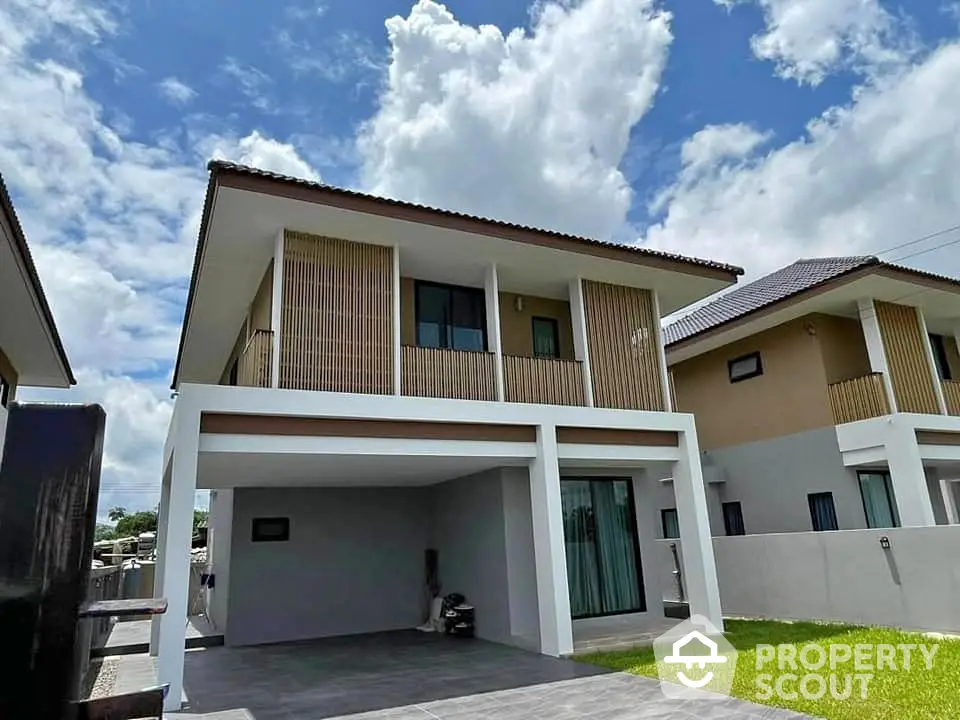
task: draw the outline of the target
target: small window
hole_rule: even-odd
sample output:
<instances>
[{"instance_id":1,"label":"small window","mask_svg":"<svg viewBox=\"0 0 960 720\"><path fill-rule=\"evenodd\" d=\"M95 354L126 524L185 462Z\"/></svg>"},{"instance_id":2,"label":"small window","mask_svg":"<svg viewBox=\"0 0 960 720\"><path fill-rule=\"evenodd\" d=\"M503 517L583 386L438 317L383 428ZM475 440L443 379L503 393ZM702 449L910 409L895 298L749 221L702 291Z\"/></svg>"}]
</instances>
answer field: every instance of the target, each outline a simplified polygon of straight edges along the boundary
<instances>
[{"instance_id":1,"label":"small window","mask_svg":"<svg viewBox=\"0 0 960 720\"><path fill-rule=\"evenodd\" d=\"M811 518L812 528L815 531L834 531L839 529L837 519L832 493L828 492L808 494L808 504Z\"/></svg>"},{"instance_id":2,"label":"small window","mask_svg":"<svg viewBox=\"0 0 960 720\"><path fill-rule=\"evenodd\" d=\"M254 518L252 522L252 542L282 542L289 541L290 531L289 517L274 517L272 518Z\"/></svg>"},{"instance_id":3,"label":"small window","mask_svg":"<svg viewBox=\"0 0 960 720\"><path fill-rule=\"evenodd\" d=\"M740 501L722 502L722 508L725 531L727 536L732 536L745 535L745 529Z\"/></svg>"},{"instance_id":4,"label":"small window","mask_svg":"<svg viewBox=\"0 0 960 720\"><path fill-rule=\"evenodd\" d=\"M868 528L886 528L899 527L900 524L889 473L885 472L859 472L858 476L862 500Z\"/></svg>"},{"instance_id":5,"label":"small window","mask_svg":"<svg viewBox=\"0 0 960 720\"><path fill-rule=\"evenodd\" d=\"M953 380L947 353L946 339L943 335L935 334L930 334L929 336L934 362L939 376L941 380Z\"/></svg>"},{"instance_id":6,"label":"small window","mask_svg":"<svg viewBox=\"0 0 960 720\"><path fill-rule=\"evenodd\" d=\"M675 539L680 537L677 509L661 509L661 517L663 536L666 539Z\"/></svg>"},{"instance_id":7,"label":"small window","mask_svg":"<svg viewBox=\"0 0 960 720\"><path fill-rule=\"evenodd\" d=\"M738 382L759 376L763 374L763 370L761 358L759 351L739 357L728 362L728 371L730 382Z\"/></svg>"},{"instance_id":8,"label":"small window","mask_svg":"<svg viewBox=\"0 0 960 720\"><path fill-rule=\"evenodd\" d=\"M533 352L535 357L555 358L559 357L559 339L558 324L557 319L541 317L532 317Z\"/></svg>"}]
</instances>

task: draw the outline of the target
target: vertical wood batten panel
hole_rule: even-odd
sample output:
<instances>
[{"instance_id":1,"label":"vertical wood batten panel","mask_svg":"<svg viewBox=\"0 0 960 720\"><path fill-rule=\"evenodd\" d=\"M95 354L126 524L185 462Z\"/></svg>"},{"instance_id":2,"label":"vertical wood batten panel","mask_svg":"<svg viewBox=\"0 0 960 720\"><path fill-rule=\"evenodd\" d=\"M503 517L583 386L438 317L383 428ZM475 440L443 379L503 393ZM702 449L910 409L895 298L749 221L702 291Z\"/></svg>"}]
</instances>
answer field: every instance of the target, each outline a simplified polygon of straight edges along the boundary
<instances>
[{"instance_id":1,"label":"vertical wood batten panel","mask_svg":"<svg viewBox=\"0 0 960 720\"><path fill-rule=\"evenodd\" d=\"M409 396L472 400L496 400L495 357L494 353L460 351L444 349L401 346L401 394Z\"/></svg>"},{"instance_id":2,"label":"vertical wood batten panel","mask_svg":"<svg viewBox=\"0 0 960 720\"><path fill-rule=\"evenodd\" d=\"M655 347L657 335L654 328L655 316L651 294L646 290L584 280L583 295L587 329L587 336L595 407L660 411L665 410L659 347Z\"/></svg>"},{"instance_id":3,"label":"vertical wood batten panel","mask_svg":"<svg viewBox=\"0 0 960 720\"><path fill-rule=\"evenodd\" d=\"M960 416L960 381L954 380L944 380L942 383L944 396L947 407L948 414L954 416Z\"/></svg>"},{"instance_id":4,"label":"vertical wood batten panel","mask_svg":"<svg viewBox=\"0 0 960 720\"><path fill-rule=\"evenodd\" d=\"M890 372L890 378L894 391L897 407L900 412L940 414L939 401L923 343L928 342L921 330L915 307L877 301L875 305L880 332Z\"/></svg>"},{"instance_id":5,"label":"vertical wood batten panel","mask_svg":"<svg viewBox=\"0 0 960 720\"><path fill-rule=\"evenodd\" d=\"M287 231L284 240L284 267L280 387L338 392L392 394L393 290L393 267L392 248Z\"/></svg>"}]
</instances>

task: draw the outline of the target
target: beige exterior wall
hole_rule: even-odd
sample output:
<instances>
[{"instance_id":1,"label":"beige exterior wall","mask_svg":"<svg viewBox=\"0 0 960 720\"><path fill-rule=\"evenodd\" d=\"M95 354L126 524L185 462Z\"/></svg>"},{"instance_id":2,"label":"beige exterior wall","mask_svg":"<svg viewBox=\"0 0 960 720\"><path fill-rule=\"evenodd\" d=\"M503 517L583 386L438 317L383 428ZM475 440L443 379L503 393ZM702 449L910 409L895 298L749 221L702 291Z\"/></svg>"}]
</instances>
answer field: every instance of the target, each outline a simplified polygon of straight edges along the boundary
<instances>
[{"instance_id":1,"label":"beige exterior wall","mask_svg":"<svg viewBox=\"0 0 960 720\"><path fill-rule=\"evenodd\" d=\"M271 330L272 293L273 282L273 261L271 261L267 268L251 305L249 313L250 320L249 329L251 333L255 330Z\"/></svg>"},{"instance_id":2,"label":"beige exterior wall","mask_svg":"<svg viewBox=\"0 0 960 720\"><path fill-rule=\"evenodd\" d=\"M859 319L817 314L809 316L808 320L812 323L816 331L828 384L865 376L871 373L870 361L864 337Z\"/></svg>"},{"instance_id":3,"label":"beige exterior wall","mask_svg":"<svg viewBox=\"0 0 960 720\"><path fill-rule=\"evenodd\" d=\"M401 277L401 345L416 346L415 300L415 279L407 277Z\"/></svg>"},{"instance_id":4,"label":"beige exterior wall","mask_svg":"<svg viewBox=\"0 0 960 720\"><path fill-rule=\"evenodd\" d=\"M782 436L834 424L827 388L827 375L819 333L812 334L809 328L817 326L812 316L793 321L676 365L672 367L678 411L695 413L700 446L704 449L713 449ZM729 380L728 361L757 351L761 354L763 375L734 383ZM831 350L828 354L834 371L854 365L845 353Z\"/></svg>"},{"instance_id":5,"label":"beige exterior wall","mask_svg":"<svg viewBox=\"0 0 960 720\"><path fill-rule=\"evenodd\" d=\"M502 354L533 358L533 332L532 325L534 317L542 317L557 320L560 359L574 359L574 349L570 306L568 301L502 292L499 296L501 329ZM517 297L522 297L522 311L516 310L516 301Z\"/></svg>"}]
</instances>

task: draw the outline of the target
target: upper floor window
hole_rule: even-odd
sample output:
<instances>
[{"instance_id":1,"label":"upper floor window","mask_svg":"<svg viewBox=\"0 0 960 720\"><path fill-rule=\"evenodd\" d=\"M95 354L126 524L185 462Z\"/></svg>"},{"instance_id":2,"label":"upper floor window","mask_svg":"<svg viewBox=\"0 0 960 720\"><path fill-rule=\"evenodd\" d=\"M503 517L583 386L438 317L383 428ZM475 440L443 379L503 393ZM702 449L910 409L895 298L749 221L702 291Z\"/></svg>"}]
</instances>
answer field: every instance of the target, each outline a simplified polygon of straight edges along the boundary
<instances>
[{"instance_id":1,"label":"upper floor window","mask_svg":"<svg viewBox=\"0 0 960 720\"><path fill-rule=\"evenodd\" d=\"M483 290L418 281L416 287L416 297L415 310L418 346L482 352L486 349L485 299Z\"/></svg>"},{"instance_id":2,"label":"upper floor window","mask_svg":"<svg viewBox=\"0 0 960 720\"><path fill-rule=\"evenodd\" d=\"M929 338L931 343L932 353L939 377L943 380L953 380L947 352L947 340L943 335L935 334L930 334Z\"/></svg>"},{"instance_id":3,"label":"upper floor window","mask_svg":"<svg viewBox=\"0 0 960 720\"><path fill-rule=\"evenodd\" d=\"M763 374L763 368L760 352L754 352L728 361L728 373L730 382L737 382L759 376Z\"/></svg>"},{"instance_id":4,"label":"upper floor window","mask_svg":"<svg viewBox=\"0 0 960 720\"><path fill-rule=\"evenodd\" d=\"M535 357L555 358L559 357L559 339L558 324L557 319L541 317L532 317L533 352Z\"/></svg>"}]
</instances>

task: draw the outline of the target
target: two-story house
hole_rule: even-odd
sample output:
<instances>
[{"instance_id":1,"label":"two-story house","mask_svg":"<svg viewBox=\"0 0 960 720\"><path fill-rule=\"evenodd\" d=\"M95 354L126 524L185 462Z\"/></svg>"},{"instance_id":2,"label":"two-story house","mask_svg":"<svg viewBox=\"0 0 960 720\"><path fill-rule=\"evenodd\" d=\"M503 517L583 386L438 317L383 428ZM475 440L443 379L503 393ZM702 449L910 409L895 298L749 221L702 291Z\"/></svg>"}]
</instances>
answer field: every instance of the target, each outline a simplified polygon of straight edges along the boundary
<instances>
[{"instance_id":1,"label":"two-story house","mask_svg":"<svg viewBox=\"0 0 960 720\"><path fill-rule=\"evenodd\" d=\"M18 387L34 386L39 387L66 388L76 383L42 287L23 232L4 182L0 176L0 284L0 461L2 459L7 420L7 409L14 400Z\"/></svg>"},{"instance_id":2,"label":"two-story house","mask_svg":"<svg viewBox=\"0 0 960 720\"><path fill-rule=\"evenodd\" d=\"M692 610L722 624L696 434L692 416L672 412L659 318L736 282L739 268L493 221L384 199L222 162L212 163L173 385L178 395L165 449L156 593L169 599L169 610L155 621L152 643L162 682L171 682L170 707L180 705L190 533L195 489L211 489L209 616L232 646L411 628L425 621L432 593L462 593L475 608L477 636L560 656L615 615L621 628L657 627L664 615L653 563L658 479L673 474Z\"/></svg>"},{"instance_id":3,"label":"two-story house","mask_svg":"<svg viewBox=\"0 0 960 720\"><path fill-rule=\"evenodd\" d=\"M735 534L931 525L955 521L960 468L960 281L882 262L874 257L804 259L717 298L665 328L667 357L678 410L695 414L714 534ZM661 534L666 537L676 536L675 511L666 496L661 503Z\"/></svg>"}]
</instances>

